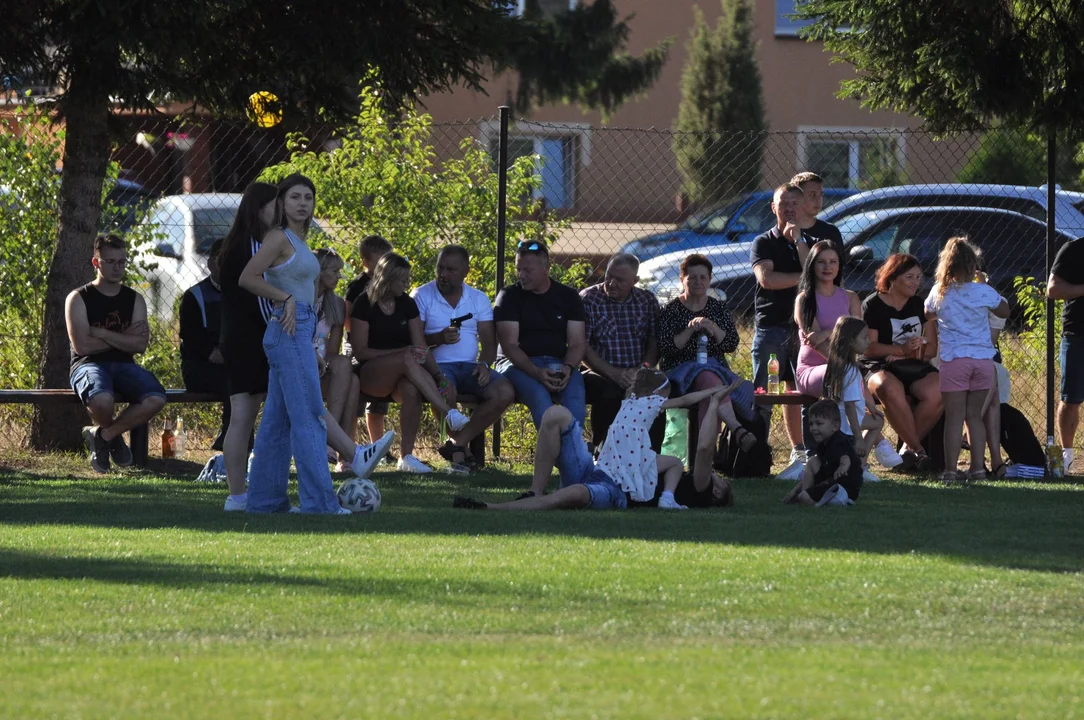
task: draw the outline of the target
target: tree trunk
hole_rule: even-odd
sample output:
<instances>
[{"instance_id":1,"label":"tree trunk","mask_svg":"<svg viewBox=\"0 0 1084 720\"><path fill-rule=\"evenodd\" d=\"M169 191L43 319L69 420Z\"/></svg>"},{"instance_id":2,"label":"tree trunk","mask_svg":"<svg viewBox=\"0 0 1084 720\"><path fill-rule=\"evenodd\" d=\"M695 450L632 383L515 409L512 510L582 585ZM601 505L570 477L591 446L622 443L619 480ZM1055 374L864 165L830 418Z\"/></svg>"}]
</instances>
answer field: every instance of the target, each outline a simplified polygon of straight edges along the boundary
<instances>
[{"instance_id":1,"label":"tree trunk","mask_svg":"<svg viewBox=\"0 0 1084 720\"><path fill-rule=\"evenodd\" d=\"M93 68L83 65L72 69L69 87L61 102L66 125L66 134L59 202L59 234L48 272L41 342L42 352L38 384L39 388L67 388L69 384L70 347L65 322L65 299L70 292L93 278L91 259L101 211L101 194L111 150L108 122L109 94L95 82ZM36 407L31 426L30 441L35 450L77 449L80 445L80 427L87 422L86 412L67 406L44 405Z\"/></svg>"}]
</instances>

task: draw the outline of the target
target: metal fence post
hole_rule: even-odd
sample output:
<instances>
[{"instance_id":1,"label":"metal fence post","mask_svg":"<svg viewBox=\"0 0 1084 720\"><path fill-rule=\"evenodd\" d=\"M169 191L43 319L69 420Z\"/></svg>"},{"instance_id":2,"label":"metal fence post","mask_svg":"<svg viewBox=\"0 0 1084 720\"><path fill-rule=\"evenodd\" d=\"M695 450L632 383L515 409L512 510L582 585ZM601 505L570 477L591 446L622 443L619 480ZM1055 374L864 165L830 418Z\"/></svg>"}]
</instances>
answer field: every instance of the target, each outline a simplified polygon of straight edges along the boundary
<instances>
[{"instance_id":1,"label":"metal fence post","mask_svg":"<svg viewBox=\"0 0 1084 720\"><path fill-rule=\"evenodd\" d=\"M496 260L496 289L498 293L505 285L504 273L507 221L506 211L507 206L508 131L511 108L503 104L499 109L499 119L500 123L498 153L498 194ZM493 444L492 453L495 459L500 456L501 428L501 421L499 420L493 425Z\"/></svg>"},{"instance_id":2,"label":"metal fence post","mask_svg":"<svg viewBox=\"0 0 1084 720\"><path fill-rule=\"evenodd\" d=\"M1056 186L1055 182L1056 148L1056 129L1052 123L1048 128L1047 151L1047 212L1046 235L1046 280L1050 277L1055 256ZM1046 370L1046 435L1054 436L1055 357L1054 352L1055 301L1047 296L1046 301L1046 356L1045 360Z\"/></svg>"}]
</instances>

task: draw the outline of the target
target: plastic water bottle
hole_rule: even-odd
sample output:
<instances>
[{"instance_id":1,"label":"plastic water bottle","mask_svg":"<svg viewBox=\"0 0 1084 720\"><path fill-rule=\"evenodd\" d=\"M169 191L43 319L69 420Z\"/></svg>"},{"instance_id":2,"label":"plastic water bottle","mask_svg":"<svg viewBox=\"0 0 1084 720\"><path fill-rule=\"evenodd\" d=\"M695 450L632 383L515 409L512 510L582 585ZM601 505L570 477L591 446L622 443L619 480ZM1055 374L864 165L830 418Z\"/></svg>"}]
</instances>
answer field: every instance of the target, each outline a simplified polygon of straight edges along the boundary
<instances>
[{"instance_id":1,"label":"plastic water bottle","mask_svg":"<svg viewBox=\"0 0 1084 720\"><path fill-rule=\"evenodd\" d=\"M779 363L775 354L771 354L768 363L768 385L767 392L770 394L779 394Z\"/></svg>"},{"instance_id":2,"label":"plastic water bottle","mask_svg":"<svg viewBox=\"0 0 1084 720\"><path fill-rule=\"evenodd\" d=\"M1052 477L1063 477L1064 473L1062 449L1055 441L1054 436L1048 436L1046 448L1048 474Z\"/></svg>"},{"instance_id":3,"label":"plastic water bottle","mask_svg":"<svg viewBox=\"0 0 1084 720\"><path fill-rule=\"evenodd\" d=\"M186 435L182 418L178 417L175 424L174 439L174 457L179 459L184 457L186 449Z\"/></svg>"},{"instance_id":4,"label":"plastic water bottle","mask_svg":"<svg viewBox=\"0 0 1084 720\"><path fill-rule=\"evenodd\" d=\"M697 364L701 364L702 365L707 364L708 339L706 334L701 334L698 341L698 345L696 359Z\"/></svg>"}]
</instances>

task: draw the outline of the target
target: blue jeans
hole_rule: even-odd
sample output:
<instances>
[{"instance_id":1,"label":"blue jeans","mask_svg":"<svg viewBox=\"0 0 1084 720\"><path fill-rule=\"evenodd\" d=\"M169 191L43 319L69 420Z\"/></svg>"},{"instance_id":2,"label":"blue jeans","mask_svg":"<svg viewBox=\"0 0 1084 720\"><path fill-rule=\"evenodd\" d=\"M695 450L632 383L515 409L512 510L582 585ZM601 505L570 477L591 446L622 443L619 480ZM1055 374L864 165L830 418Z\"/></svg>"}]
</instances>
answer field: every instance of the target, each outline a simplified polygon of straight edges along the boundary
<instances>
[{"instance_id":1,"label":"blue jeans","mask_svg":"<svg viewBox=\"0 0 1084 720\"><path fill-rule=\"evenodd\" d=\"M124 402L137 403L151 396L167 397L164 389L153 373L133 362L104 361L106 362L87 362L76 368L70 375L70 384L85 406L96 394L106 393L113 395L116 400Z\"/></svg>"},{"instance_id":2,"label":"blue jeans","mask_svg":"<svg viewBox=\"0 0 1084 720\"><path fill-rule=\"evenodd\" d=\"M582 375L574 369L565 388L560 393L552 393L539 382L521 370L516 368L506 359L501 359L496 368L514 387L517 401L527 406L537 429L540 425L542 416L547 409L557 404L566 407L581 426L586 423L586 405L584 384ZM562 364L564 359L548 356L529 357L538 368L553 363Z\"/></svg>"},{"instance_id":3,"label":"blue jeans","mask_svg":"<svg viewBox=\"0 0 1084 720\"><path fill-rule=\"evenodd\" d=\"M559 455L557 461L562 480L562 487L581 483L588 489L590 496L589 509L625 509L627 505L627 497L618 485L602 470L596 467L594 460L583 438L583 428L579 421L573 420L568 427L562 430Z\"/></svg>"},{"instance_id":4,"label":"blue jeans","mask_svg":"<svg viewBox=\"0 0 1084 720\"><path fill-rule=\"evenodd\" d=\"M340 508L327 464L325 410L321 395L316 359L312 344L317 318L311 305L298 302L296 306L296 327L293 336L285 334L277 317L268 323L262 342L270 368L268 391L255 443L249 481L247 511L255 513L287 512L290 507L288 492L291 451L297 467L301 512L306 513L335 513Z\"/></svg>"},{"instance_id":5,"label":"blue jeans","mask_svg":"<svg viewBox=\"0 0 1084 720\"><path fill-rule=\"evenodd\" d=\"M752 356L754 377L752 382L756 388L767 389L768 372L767 368L771 354L775 354L779 365L779 379L781 384L785 382L795 383L797 358L800 348L797 338L797 329L794 323L782 326L756 327L752 345ZM803 443L807 449L815 446L808 429L807 412L804 404L801 408Z\"/></svg>"}]
</instances>

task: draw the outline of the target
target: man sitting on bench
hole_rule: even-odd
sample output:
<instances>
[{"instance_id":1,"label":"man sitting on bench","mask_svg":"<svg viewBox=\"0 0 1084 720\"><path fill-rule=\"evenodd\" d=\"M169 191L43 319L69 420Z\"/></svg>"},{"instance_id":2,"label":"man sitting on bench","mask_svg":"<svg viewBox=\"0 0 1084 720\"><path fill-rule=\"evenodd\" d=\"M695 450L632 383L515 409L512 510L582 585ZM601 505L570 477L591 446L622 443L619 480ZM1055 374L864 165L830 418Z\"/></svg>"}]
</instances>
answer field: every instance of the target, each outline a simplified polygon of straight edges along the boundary
<instances>
[{"instance_id":1,"label":"man sitting on bench","mask_svg":"<svg viewBox=\"0 0 1084 720\"><path fill-rule=\"evenodd\" d=\"M123 284L127 259L125 242L112 234L95 238L92 263L97 275L92 282L71 292L66 301L66 324L71 346L71 386L90 413L94 425L83 428L83 437L90 453L90 465L99 473L109 472L111 458L118 466L130 466L133 461L131 450L123 441L122 433L146 423L164 408L166 401L165 390L153 374L135 363L133 355L146 351L149 339L146 302L142 296ZM115 399L130 403L123 412L114 418Z\"/></svg>"}]
</instances>

